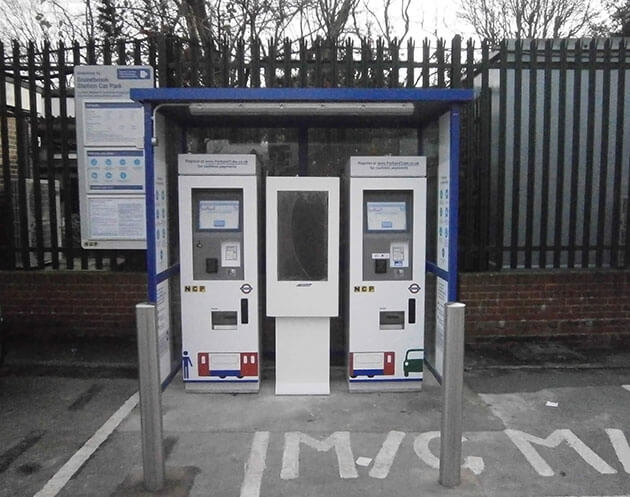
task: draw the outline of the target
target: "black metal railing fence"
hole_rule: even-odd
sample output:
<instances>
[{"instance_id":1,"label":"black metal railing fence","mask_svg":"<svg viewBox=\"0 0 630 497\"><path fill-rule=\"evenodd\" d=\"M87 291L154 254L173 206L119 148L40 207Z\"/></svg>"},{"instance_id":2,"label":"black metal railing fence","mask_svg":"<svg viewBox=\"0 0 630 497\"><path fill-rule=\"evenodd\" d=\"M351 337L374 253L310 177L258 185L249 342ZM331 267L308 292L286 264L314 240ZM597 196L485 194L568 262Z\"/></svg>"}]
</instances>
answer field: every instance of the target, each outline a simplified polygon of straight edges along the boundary
<instances>
[{"instance_id":1,"label":"black metal railing fence","mask_svg":"<svg viewBox=\"0 0 630 497\"><path fill-rule=\"evenodd\" d=\"M159 36L138 40L52 46L46 43L40 50L32 43L25 52L16 44L9 48L0 44L0 138L2 169L0 232L0 268L144 270L143 252L87 250L80 247L73 86L73 67L82 64L148 64L154 68L158 87L465 87L478 89L478 99L464 109L462 140L460 252L463 271L510 268L559 267L628 267L630 263L630 237L625 235L630 211L630 119L624 102L630 80L626 75L630 68L624 41L598 40L584 41L507 41L495 48L456 37L448 43L444 40L385 44L382 40L334 43L323 41L239 42L234 48L216 39L203 45L199 41Z\"/></svg>"}]
</instances>

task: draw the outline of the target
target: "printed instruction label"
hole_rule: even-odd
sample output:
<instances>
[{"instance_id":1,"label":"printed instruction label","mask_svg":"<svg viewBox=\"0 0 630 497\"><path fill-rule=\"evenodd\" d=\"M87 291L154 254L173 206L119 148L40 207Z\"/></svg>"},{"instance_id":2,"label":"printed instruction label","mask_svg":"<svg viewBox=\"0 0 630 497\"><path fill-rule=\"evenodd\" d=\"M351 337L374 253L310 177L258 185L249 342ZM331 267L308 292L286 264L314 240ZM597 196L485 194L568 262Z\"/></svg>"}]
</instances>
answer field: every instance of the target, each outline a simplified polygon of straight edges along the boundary
<instances>
[{"instance_id":1,"label":"printed instruction label","mask_svg":"<svg viewBox=\"0 0 630 497\"><path fill-rule=\"evenodd\" d=\"M126 146L143 148L144 134L143 110L140 104L133 102L97 102L85 101L84 106L83 118L84 146Z\"/></svg>"},{"instance_id":2,"label":"printed instruction label","mask_svg":"<svg viewBox=\"0 0 630 497\"><path fill-rule=\"evenodd\" d=\"M89 238L97 240L121 239L140 240L145 238L146 227L145 222L145 206L144 197L116 197L118 198L94 196L88 198L88 209L91 229Z\"/></svg>"},{"instance_id":3,"label":"printed instruction label","mask_svg":"<svg viewBox=\"0 0 630 497\"><path fill-rule=\"evenodd\" d=\"M135 193L144 192L145 174L145 167L144 152L140 150L87 150L86 155L87 175L87 189L89 193L100 192L130 192Z\"/></svg>"}]
</instances>

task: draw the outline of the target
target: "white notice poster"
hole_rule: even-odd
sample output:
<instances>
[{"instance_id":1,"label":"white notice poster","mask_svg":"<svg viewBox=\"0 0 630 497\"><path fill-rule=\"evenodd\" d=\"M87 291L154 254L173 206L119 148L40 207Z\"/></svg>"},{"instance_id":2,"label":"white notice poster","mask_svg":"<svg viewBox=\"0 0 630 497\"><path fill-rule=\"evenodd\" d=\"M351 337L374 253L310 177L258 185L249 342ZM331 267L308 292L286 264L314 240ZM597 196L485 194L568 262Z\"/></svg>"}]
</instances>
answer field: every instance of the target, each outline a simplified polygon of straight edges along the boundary
<instances>
[{"instance_id":1,"label":"white notice poster","mask_svg":"<svg viewBox=\"0 0 630 497\"><path fill-rule=\"evenodd\" d=\"M450 202L450 186L449 182L450 158L450 113L446 113L440 119L439 137L440 135L439 148L438 181L438 195L437 246L438 253L437 258L438 267L446 271L449 269L449 244L450 236L449 232L450 220L449 206Z\"/></svg>"},{"instance_id":2,"label":"white notice poster","mask_svg":"<svg viewBox=\"0 0 630 497\"><path fill-rule=\"evenodd\" d=\"M435 362L434 366L441 377L443 374L444 349L445 339L445 305L448 300L447 296L448 292L448 282L439 277L437 278L436 293L436 315L435 338Z\"/></svg>"},{"instance_id":3,"label":"white notice poster","mask_svg":"<svg viewBox=\"0 0 630 497\"><path fill-rule=\"evenodd\" d=\"M144 197L108 197L94 196L88 198L88 211L91 229L90 238L97 240L113 240L118 239L141 240L145 238L146 227L145 220L145 206Z\"/></svg>"},{"instance_id":4,"label":"white notice poster","mask_svg":"<svg viewBox=\"0 0 630 497\"><path fill-rule=\"evenodd\" d=\"M144 139L143 110L140 104L133 102L99 102L85 101L84 106L83 118L84 140L84 146L130 146L142 148Z\"/></svg>"},{"instance_id":5,"label":"white notice poster","mask_svg":"<svg viewBox=\"0 0 630 497\"><path fill-rule=\"evenodd\" d=\"M164 382L170 374L172 369L172 362L171 339L170 300L169 281L167 280L157 284L157 300L156 304L157 312L158 343L159 365L160 376L161 382Z\"/></svg>"}]
</instances>

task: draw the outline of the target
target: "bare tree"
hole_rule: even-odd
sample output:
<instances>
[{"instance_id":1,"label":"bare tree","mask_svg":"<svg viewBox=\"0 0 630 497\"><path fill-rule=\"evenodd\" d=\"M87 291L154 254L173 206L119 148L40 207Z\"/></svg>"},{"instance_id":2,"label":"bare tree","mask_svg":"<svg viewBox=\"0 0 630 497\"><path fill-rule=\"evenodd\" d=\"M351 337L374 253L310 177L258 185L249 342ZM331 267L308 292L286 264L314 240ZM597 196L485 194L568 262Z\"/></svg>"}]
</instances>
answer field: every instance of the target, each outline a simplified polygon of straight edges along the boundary
<instances>
[{"instance_id":1,"label":"bare tree","mask_svg":"<svg viewBox=\"0 0 630 497\"><path fill-rule=\"evenodd\" d=\"M626 37L630 36L630 0L609 0L604 2L607 13L606 17L601 23L593 22L593 31L595 36L622 36Z\"/></svg>"},{"instance_id":2,"label":"bare tree","mask_svg":"<svg viewBox=\"0 0 630 497\"><path fill-rule=\"evenodd\" d=\"M408 35L410 30L410 11L413 0L383 0L382 7L379 11L369 6L368 2L364 2L364 7L366 11L376 27L378 35L385 39L388 46L400 45ZM397 8L400 16L398 19L394 19L393 10ZM372 23L368 21L367 25L371 27Z\"/></svg>"},{"instance_id":3,"label":"bare tree","mask_svg":"<svg viewBox=\"0 0 630 497\"><path fill-rule=\"evenodd\" d=\"M47 40L69 40L82 38L81 33L82 26L81 17L70 12L62 1L52 0L0 0L0 39L6 43L12 40L18 41L21 45L26 46L31 42L40 44Z\"/></svg>"},{"instance_id":4,"label":"bare tree","mask_svg":"<svg viewBox=\"0 0 630 497\"><path fill-rule=\"evenodd\" d=\"M347 33L349 21L353 12L357 9L360 0L316 0L314 6L314 16L316 20L323 38L330 40L338 40L343 34Z\"/></svg>"},{"instance_id":5,"label":"bare tree","mask_svg":"<svg viewBox=\"0 0 630 497\"><path fill-rule=\"evenodd\" d=\"M595 13L590 0L461 0L459 17L473 27L480 38L486 39L495 45L503 39L510 38L521 39L571 37L583 34L588 30L589 23Z\"/></svg>"}]
</instances>

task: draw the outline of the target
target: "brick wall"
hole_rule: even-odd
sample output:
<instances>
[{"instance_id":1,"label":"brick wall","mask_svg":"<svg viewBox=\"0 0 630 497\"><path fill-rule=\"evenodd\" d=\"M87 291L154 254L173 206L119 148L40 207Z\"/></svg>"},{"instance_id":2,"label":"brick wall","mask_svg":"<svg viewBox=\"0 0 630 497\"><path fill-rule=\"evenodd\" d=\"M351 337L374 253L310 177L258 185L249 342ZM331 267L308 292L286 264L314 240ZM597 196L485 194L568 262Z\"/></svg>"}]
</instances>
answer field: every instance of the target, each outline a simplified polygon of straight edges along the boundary
<instances>
[{"instance_id":1,"label":"brick wall","mask_svg":"<svg viewBox=\"0 0 630 497\"><path fill-rule=\"evenodd\" d=\"M86 335L135 337L135 304L146 300L146 275L142 273L128 273L52 271L33 272L21 271L0 271L0 301L5 317L10 323L13 329L13 333L81 336Z\"/></svg>"},{"instance_id":2,"label":"brick wall","mask_svg":"<svg viewBox=\"0 0 630 497\"><path fill-rule=\"evenodd\" d=\"M466 328L468 341L482 340L490 337L559 336L588 336L589 340L602 341L621 336L630 337L630 272L609 270L550 271L541 271L461 274L460 279L460 300L467 304Z\"/></svg>"},{"instance_id":3,"label":"brick wall","mask_svg":"<svg viewBox=\"0 0 630 497\"><path fill-rule=\"evenodd\" d=\"M529 271L525 272L473 273L460 275L460 299L467 304L467 341L475 341L503 337L561 336L584 337L598 341L620 336L630 337L630 272L618 271ZM31 334L122 336L134 338L135 334L135 304L146 299L146 275L142 273L76 272L57 271L53 272L0 271L0 300L5 316L16 325L16 332ZM265 341L265 348L274 347L269 336Z\"/></svg>"}]
</instances>

